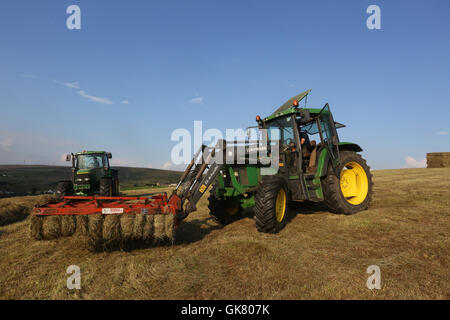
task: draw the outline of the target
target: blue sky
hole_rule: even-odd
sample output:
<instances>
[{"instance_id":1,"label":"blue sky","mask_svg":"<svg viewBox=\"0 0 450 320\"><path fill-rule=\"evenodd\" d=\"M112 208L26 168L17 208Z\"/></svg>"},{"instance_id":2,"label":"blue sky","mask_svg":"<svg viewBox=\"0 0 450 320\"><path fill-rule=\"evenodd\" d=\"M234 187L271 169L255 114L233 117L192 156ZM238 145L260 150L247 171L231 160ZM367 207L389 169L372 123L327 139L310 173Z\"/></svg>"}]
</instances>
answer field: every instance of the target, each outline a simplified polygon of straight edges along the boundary
<instances>
[{"instance_id":1,"label":"blue sky","mask_svg":"<svg viewBox=\"0 0 450 320\"><path fill-rule=\"evenodd\" d=\"M86 149L104 149L112 152L116 164L160 168L169 167L171 149L176 143L170 140L171 132L179 127L193 131L193 120L202 120L204 129L244 128L253 125L256 114L267 116L291 97L309 88L313 89L308 101L308 106L321 107L328 101L336 119L348 126L340 130L341 140L359 142L370 165L376 169L398 168L422 165L427 152L450 151L450 1L362 1L101 1L74 0L36 1L9 0L0 2L0 164L24 163L47 164L63 164L61 154ZM381 8L381 30L370 30L366 28L367 6L375 4ZM68 30L66 8L73 3L81 7L81 30Z\"/></svg>"}]
</instances>

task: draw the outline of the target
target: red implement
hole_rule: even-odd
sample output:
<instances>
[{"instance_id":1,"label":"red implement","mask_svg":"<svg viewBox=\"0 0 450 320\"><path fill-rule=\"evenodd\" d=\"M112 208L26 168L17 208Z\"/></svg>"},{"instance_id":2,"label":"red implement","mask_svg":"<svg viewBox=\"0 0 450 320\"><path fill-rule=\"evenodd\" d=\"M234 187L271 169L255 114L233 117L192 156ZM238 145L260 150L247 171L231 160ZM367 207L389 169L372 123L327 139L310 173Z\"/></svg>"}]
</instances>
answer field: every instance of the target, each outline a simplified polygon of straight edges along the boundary
<instances>
[{"instance_id":1,"label":"red implement","mask_svg":"<svg viewBox=\"0 0 450 320\"><path fill-rule=\"evenodd\" d=\"M148 197L118 197L82 196L65 196L61 202L52 202L41 206L35 207L33 213L38 216L71 215L83 215L102 214L106 215L123 214L143 214L147 215L162 214L173 214L175 217L181 210L181 200L178 196L173 195L168 199L166 192Z\"/></svg>"}]
</instances>

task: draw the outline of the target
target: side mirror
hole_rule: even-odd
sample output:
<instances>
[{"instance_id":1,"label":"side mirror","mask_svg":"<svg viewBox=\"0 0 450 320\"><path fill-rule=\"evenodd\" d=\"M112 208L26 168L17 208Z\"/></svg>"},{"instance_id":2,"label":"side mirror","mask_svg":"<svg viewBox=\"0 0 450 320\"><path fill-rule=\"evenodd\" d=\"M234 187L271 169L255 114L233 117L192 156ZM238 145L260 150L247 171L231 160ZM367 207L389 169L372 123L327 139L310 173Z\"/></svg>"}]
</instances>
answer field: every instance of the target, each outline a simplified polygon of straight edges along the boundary
<instances>
[{"instance_id":1,"label":"side mirror","mask_svg":"<svg viewBox=\"0 0 450 320\"><path fill-rule=\"evenodd\" d=\"M303 109L300 112L300 118L301 116L300 123L301 124L306 124L310 122L311 120L311 118L309 110Z\"/></svg>"},{"instance_id":2,"label":"side mirror","mask_svg":"<svg viewBox=\"0 0 450 320\"><path fill-rule=\"evenodd\" d=\"M112 153L107 153L108 160L109 159L113 158L112 157Z\"/></svg>"},{"instance_id":3,"label":"side mirror","mask_svg":"<svg viewBox=\"0 0 450 320\"><path fill-rule=\"evenodd\" d=\"M66 160L67 162L71 161L71 155L69 154L66 155Z\"/></svg>"}]
</instances>

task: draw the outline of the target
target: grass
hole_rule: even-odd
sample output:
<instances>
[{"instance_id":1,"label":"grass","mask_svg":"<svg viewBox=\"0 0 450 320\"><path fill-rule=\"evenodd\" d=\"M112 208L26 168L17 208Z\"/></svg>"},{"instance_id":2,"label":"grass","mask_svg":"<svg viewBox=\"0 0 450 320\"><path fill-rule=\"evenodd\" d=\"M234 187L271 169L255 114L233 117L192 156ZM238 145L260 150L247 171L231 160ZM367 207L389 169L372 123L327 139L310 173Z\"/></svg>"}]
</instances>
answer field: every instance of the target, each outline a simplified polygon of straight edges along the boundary
<instances>
[{"instance_id":1,"label":"grass","mask_svg":"<svg viewBox=\"0 0 450 320\"><path fill-rule=\"evenodd\" d=\"M322 204L295 204L290 210L292 218L283 231L275 235L258 233L251 218L247 217L222 228L209 219L206 197L199 203L199 211L190 215L179 227L175 245L137 249L129 252L93 253L79 247L73 238L36 242L28 238L28 221L17 222L0 228L0 298L5 299L450 299L449 267L450 201L450 168L438 169L409 169L374 171L375 194L371 209L351 216L330 214ZM73 263L81 268L81 291L66 289L66 268ZM366 271L369 265L378 265L381 269L381 290L369 290L366 286L368 275ZM151 190L136 190L127 194L136 194Z\"/></svg>"}]
</instances>

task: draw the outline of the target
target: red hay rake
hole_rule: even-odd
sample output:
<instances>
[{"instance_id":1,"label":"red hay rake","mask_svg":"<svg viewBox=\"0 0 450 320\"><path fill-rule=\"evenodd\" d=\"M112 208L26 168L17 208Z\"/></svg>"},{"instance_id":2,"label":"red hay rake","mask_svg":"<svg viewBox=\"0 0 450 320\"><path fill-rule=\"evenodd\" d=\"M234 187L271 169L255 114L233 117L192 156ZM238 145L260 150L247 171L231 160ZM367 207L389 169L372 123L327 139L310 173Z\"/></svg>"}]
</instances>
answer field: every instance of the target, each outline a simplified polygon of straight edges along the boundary
<instances>
[{"instance_id":1,"label":"red hay rake","mask_svg":"<svg viewBox=\"0 0 450 320\"><path fill-rule=\"evenodd\" d=\"M176 217L181 208L181 200L178 196L172 195L169 199L166 193L161 193L146 197L142 196L134 197L112 197L90 196L66 196L59 202L51 202L34 208L33 213L38 216L43 216L90 215L97 214L110 215L133 214L153 215L158 214L171 214Z\"/></svg>"}]
</instances>

